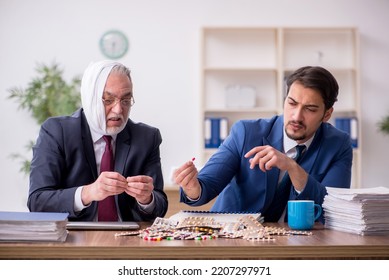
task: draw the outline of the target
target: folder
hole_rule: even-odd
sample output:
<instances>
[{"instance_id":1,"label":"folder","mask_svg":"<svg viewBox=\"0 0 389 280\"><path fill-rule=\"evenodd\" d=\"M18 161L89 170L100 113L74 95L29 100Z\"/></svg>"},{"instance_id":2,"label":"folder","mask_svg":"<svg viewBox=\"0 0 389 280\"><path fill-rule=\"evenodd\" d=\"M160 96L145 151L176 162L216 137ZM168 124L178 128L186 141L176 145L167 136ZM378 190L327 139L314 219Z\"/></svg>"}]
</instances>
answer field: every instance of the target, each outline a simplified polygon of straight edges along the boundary
<instances>
[{"instance_id":1,"label":"folder","mask_svg":"<svg viewBox=\"0 0 389 280\"><path fill-rule=\"evenodd\" d=\"M339 117L335 119L335 127L349 134L350 138L353 148L357 148L358 146L358 121L356 117Z\"/></svg>"},{"instance_id":2,"label":"folder","mask_svg":"<svg viewBox=\"0 0 389 280\"><path fill-rule=\"evenodd\" d=\"M68 213L42 212L0 212L0 241L65 241L68 233L66 228Z\"/></svg>"},{"instance_id":3,"label":"folder","mask_svg":"<svg viewBox=\"0 0 389 280\"><path fill-rule=\"evenodd\" d=\"M204 121L204 142L205 148L218 148L223 141L224 141L228 134L228 119L224 117L206 117Z\"/></svg>"}]
</instances>

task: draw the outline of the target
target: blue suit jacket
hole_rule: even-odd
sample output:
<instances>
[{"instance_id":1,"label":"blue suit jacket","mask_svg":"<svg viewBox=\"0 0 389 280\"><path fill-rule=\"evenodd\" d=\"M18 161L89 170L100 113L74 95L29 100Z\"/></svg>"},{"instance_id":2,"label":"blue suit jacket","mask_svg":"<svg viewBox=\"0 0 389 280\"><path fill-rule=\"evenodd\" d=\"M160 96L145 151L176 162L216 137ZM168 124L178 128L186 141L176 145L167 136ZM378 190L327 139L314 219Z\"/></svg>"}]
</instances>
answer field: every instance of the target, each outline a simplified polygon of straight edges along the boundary
<instances>
[{"instance_id":1,"label":"blue suit jacket","mask_svg":"<svg viewBox=\"0 0 389 280\"><path fill-rule=\"evenodd\" d=\"M74 213L74 195L77 187L94 182L98 177L94 149L89 127L82 109L78 109L72 116L68 116L51 118L44 122L41 128L36 144L33 149L33 158L31 163L30 184L28 203L29 211L48 212L69 212L69 220L92 221L97 211L97 203L93 202L91 206L86 208L79 213ZM123 221L149 221L157 217L163 217L166 213L168 204L166 195L163 191L163 178L161 168L159 147L162 141L159 129L140 123L135 123L128 119L126 127L116 137L115 170L124 176L145 175L151 176L154 181L154 188L155 210L150 214L146 213L140 208L134 198L124 193L117 196L117 203Z\"/></svg>"},{"instance_id":2,"label":"blue suit jacket","mask_svg":"<svg viewBox=\"0 0 389 280\"><path fill-rule=\"evenodd\" d=\"M181 190L181 201L193 206L205 204L217 196L217 199L211 211L220 211L235 212L239 211L260 212L264 214L266 221L266 212L272 202L278 182L280 170L276 168L263 173L258 167L249 169L249 160L244 157L247 152L256 146L269 145L283 152L283 116L276 116L270 119L247 120L237 122L232 128L230 134L224 142L201 170L198 175L198 179L202 187L202 191L200 199L194 202L189 201ZM289 199L303 200L307 199L312 200L321 205L326 194L326 186L345 188L349 188L351 183L352 149L350 138L347 134L335 128L331 124L323 123L317 131L312 143L300 162L301 167L309 174L305 189L299 195L292 186ZM322 216L319 220L324 221Z\"/></svg>"}]
</instances>

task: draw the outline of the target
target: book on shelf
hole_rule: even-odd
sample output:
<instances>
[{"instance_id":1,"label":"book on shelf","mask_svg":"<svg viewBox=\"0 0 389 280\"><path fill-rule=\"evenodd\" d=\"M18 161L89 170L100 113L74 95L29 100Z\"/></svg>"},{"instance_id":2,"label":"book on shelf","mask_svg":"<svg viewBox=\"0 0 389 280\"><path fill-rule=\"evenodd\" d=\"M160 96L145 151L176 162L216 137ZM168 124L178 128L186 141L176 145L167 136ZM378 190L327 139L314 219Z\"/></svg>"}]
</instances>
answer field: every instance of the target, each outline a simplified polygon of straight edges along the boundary
<instances>
[{"instance_id":1,"label":"book on shelf","mask_svg":"<svg viewBox=\"0 0 389 280\"><path fill-rule=\"evenodd\" d=\"M224 141L228 134L228 122L227 118L223 117L206 117L204 121L205 122L204 127L205 130L204 133L205 148L218 148L223 141Z\"/></svg>"},{"instance_id":2,"label":"book on shelf","mask_svg":"<svg viewBox=\"0 0 389 280\"><path fill-rule=\"evenodd\" d=\"M68 219L68 213L40 212L12 212L0 211L0 241L42 241L61 242L65 241L68 233L66 228Z\"/></svg>"},{"instance_id":3,"label":"book on shelf","mask_svg":"<svg viewBox=\"0 0 389 280\"><path fill-rule=\"evenodd\" d=\"M335 127L349 134L352 144L353 147L356 148L358 147L358 121L356 117L339 117L335 118Z\"/></svg>"}]
</instances>

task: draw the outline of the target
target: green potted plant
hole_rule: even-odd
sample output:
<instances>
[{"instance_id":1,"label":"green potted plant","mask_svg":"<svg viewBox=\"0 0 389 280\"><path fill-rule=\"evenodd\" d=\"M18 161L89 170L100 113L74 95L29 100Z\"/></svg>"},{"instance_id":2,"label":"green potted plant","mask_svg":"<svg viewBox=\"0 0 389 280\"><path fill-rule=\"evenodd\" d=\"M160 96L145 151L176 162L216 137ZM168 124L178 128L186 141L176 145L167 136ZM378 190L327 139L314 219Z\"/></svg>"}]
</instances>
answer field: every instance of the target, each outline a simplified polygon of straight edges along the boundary
<instances>
[{"instance_id":1,"label":"green potted plant","mask_svg":"<svg viewBox=\"0 0 389 280\"><path fill-rule=\"evenodd\" d=\"M37 76L32 79L28 84L26 88L18 87L9 88L9 98L16 100L19 104L19 109L25 109L31 112L32 116L40 126L48 117L63 115L69 115L79 107L81 102L79 93L81 81L79 77L75 77L68 83L63 78L63 71L58 63L54 62L50 65L38 64L36 68ZM31 160L24 155L16 153L11 154L11 158L21 160L22 166L20 170L26 174L28 174L30 170L30 164ZM26 146L26 150L31 150L35 142L30 140Z\"/></svg>"},{"instance_id":2,"label":"green potted plant","mask_svg":"<svg viewBox=\"0 0 389 280\"><path fill-rule=\"evenodd\" d=\"M387 117L382 118L380 122L378 123L378 127L381 132L385 134L388 134L389 136L389 115L385 116Z\"/></svg>"}]
</instances>

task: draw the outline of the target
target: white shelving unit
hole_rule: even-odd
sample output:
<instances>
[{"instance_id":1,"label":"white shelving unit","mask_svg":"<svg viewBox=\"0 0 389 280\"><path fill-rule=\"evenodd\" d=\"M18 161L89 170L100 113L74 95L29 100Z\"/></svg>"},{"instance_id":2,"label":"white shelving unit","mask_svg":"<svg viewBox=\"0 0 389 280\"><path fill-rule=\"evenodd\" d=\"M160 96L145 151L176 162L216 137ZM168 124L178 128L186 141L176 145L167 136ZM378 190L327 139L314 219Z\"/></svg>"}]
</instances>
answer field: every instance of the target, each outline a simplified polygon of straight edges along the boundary
<instances>
[{"instance_id":1,"label":"white shelving unit","mask_svg":"<svg viewBox=\"0 0 389 280\"><path fill-rule=\"evenodd\" d=\"M202 105L202 117L207 118L219 118L224 117L228 119L228 131L234 122L240 119L252 119L270 117L276 114L282 114L285 91L285 76L300 67L307 65L320 65L329 70L336 78L340 86L339 99L334 106L334 112L331 122L337 117L356 117L358 121L358 147L354 148L354 156L352 186L359 188L361 180L361 124L359 89L359 44L357 28L295 28L227 27L210 27L202 29L202 60L201 69L202 85L201 89ZM243 107L229 103L226 97L227 90L235 87L245 89L254 89L255 95L250 104ZM203 165L216 149L206 149L203 143ZM204 143L205 133L200 140Z\"/></svg>"}]
</instances>

